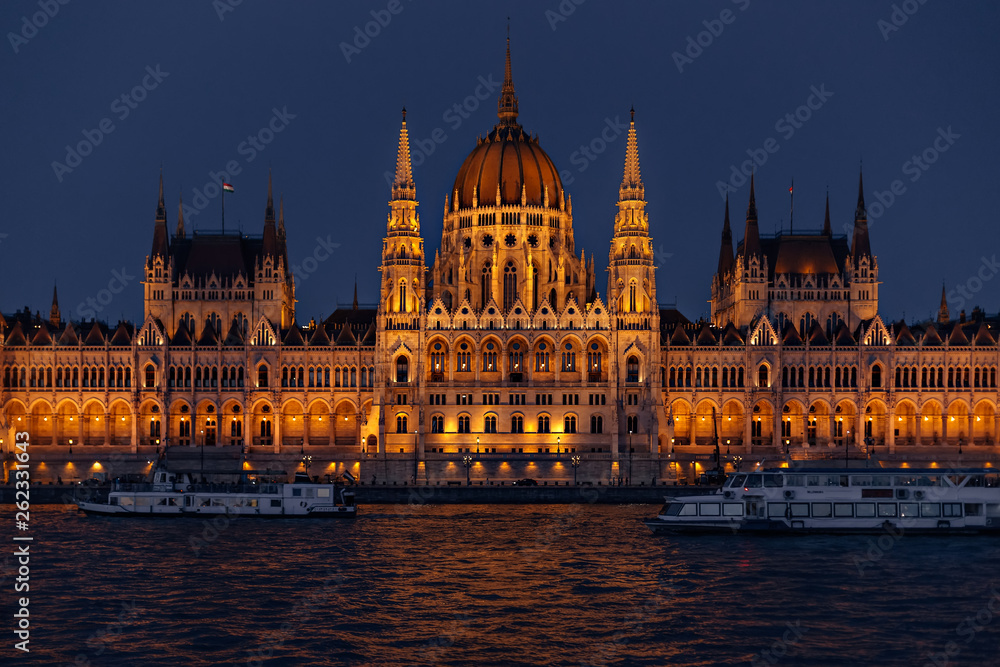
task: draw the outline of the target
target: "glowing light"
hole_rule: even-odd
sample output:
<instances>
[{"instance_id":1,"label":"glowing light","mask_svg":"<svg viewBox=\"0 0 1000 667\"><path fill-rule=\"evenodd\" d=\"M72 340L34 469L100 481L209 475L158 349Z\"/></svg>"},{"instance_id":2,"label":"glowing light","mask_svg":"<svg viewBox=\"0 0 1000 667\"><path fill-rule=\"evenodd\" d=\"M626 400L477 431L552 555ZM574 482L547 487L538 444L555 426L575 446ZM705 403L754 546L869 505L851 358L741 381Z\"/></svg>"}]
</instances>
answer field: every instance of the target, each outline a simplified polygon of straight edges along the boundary
<instances>
[{"instance_id":1,"label":"glowing light","mask_svg":"<svg viewBox=\"0 0 1000 667\"><path fill-rule=\"evenodd\" d=\"M953 422L955 421L955 417L953 415L951 418L950 416L950 421Z\"/></svg>"},{"instance_id":2,"label":"glowing light","mask_svg":"<svg viewBox=\"0 0 1000 667\"><path fill-rule=\"evenodd\" d=\"M96 460L92 466L92 468L96 470L100 470L102 469L102 465L98 462Z\"/></svg>"},{"instance_id":3,"label":"glowing light","mask_svg":"<svg viewBox=\"0 0 1000 667\"><path fill-rule=\"evenodd\" d=\"M49 420L47 419L49 418L45 417L44 416L43 421L47 421L46 422Z\"/></svg>"}]
</instances>

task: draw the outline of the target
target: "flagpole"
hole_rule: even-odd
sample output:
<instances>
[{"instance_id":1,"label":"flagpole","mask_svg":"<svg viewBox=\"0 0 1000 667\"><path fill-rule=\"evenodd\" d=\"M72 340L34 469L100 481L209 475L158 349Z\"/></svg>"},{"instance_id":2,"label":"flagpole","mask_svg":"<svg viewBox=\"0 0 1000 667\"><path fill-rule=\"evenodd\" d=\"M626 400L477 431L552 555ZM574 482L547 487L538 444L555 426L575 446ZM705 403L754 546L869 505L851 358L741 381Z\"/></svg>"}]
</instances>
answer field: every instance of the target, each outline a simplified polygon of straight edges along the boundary
<instances>
[{"instance_id":1,"label":"flagpole","mask_svg":"<svg viewBox=\"0 0 1000 667\"><path fill-rule=\"evenodd\" d=\"M790 199L790 234L793 234L794 228L793 222L794 204L794 196L793 191L794 183L794 179L792 179L790 189L789 187Z\"/></svg>"},{"instance_id":2,"label":"flagpole","mask_svg":"<svg viewBox=\"0 0 1000 667\"><path fill-rule=\"evenodd\" d=\"M225 188L223 184L222 191L222 229L223 235L225 230L224 214Z\"/></svg>"}]
</instances>

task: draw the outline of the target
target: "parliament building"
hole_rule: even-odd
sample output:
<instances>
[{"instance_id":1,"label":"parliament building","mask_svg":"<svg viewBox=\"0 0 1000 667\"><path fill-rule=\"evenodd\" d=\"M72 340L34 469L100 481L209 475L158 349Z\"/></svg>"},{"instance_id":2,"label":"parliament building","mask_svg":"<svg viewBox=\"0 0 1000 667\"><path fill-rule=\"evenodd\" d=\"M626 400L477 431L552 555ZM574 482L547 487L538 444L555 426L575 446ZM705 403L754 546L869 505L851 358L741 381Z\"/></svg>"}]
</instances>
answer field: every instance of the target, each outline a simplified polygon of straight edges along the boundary
<instances>
[{"instance_id":1,"label":"parliament building","mask_svg":"<svg viewBox=\"0 0 1000 667\"><path fill-rule=\"evenodd\" d=\"M63 321L55 295L49 317L26 310L0 316L0 436L11 446L15 431L28 430L38 455L53 461L145 458L167 446L237 447L248 456L314 456L338 469L364 468L365 461L400 462L396 473L387 464L376 473L405 482L466 477L471 458L491 463L490 475L567 479L582 462L596 480L629 475L668 478L681 466L719 456L807 458L841 454L930 461L991 461L998 450L1000 322L981 311L950 315L943 295L937 320L911 324L883 320L878 311L879 267L871 245L861 181L851 238L833 235L828 211L816 230L761 235L752 178L742 238L735 246L727 200L715 275L710 285L711 320L694 322L658 303L653 249L633 111L615 217L607 221L610 240L603 297L598 292L596 259L575 249L572 199L540 141L519 124L509 47L495 126L475 143L445 198L441 241L431 257L422 233L404 110L379 269L381 286L377 308L340 308L325 320L301 324L288 256L283 206L275 207L269 178L262 234L186 232L181 208L170 234L161 178L149 254L143 267L144 319L140 322ZM705 262L716 262L715 251L703 248ZM649 196L680 196L655 187Z\"/></svg>"}]
</instances>

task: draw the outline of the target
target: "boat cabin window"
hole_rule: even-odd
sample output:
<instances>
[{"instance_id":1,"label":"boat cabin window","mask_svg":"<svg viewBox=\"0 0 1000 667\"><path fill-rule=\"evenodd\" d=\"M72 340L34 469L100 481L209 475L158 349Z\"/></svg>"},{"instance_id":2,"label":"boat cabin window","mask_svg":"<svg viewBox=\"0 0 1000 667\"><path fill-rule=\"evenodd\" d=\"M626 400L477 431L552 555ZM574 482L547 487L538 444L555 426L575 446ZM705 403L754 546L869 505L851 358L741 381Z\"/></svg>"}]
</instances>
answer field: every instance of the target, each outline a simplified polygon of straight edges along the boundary
<instances>
[{"instance_id":1,"label":"boat cabin window","mask_svg":"<svg viewBox=\"0 0 1000 667\"><path fill-rule=\"evenodd\" d=\"M935 518L941 516L941 509L939 503L921 503L920 510L921 516Z\"/></svg>"},{"instance_id":2,"label":"boat cabin window","mask_svg":"<svg viewBox=\"0 0 1000 667\"><path fill-rule=\"evenodd\" d=\"M1000 517L1000 504L990 503L986 505L986 516L992 518Z\"/></svg>"},{"instance_id":3,"label":"boat cabin window","mask_svg":"<svg viewBox=\"0 0 1000 667\"><path fill-rule=\"evenodd\" d=\"M857 503L855 506L855 515L860 518L868 518L875 517L875 503Z\"/></svg>"},{"instance_id":4,"label":"boat cabin window","mask_svg":"<svg viewBox=\"0 0 1000 667\"><path fill-rule=\"evenodd\" d=\"M780 503L768 503L767 507L768 509L768 517L773 518L777 517L782 518L786 516L787 504L779 502Z\"/></svg>"},{"instance_id":5,"label":"boat cabin window","mask_svg":"<svg viewBox=\"0 0 1000 667\"><path fill-rule=\"evenodd\" d=\"M281 507L281 499L271 499L270 504L271 507Z\"/></svg>"},{"instance_id":6,"label":"boat cabin window","mask_svg":"<svg viewBox=\"0 0 1000 667\"><path fill-rule=\"evenodd\" d=\"M678 514L680 516L693 516L697 515L697 508L696 504L692 503L684 503L681 508Z\"/></svg>"},{"instance_id":7,"label":"boat cabin window","mask_svg":"<svg viewBox=\"0 0 1000 667\"><path fill-rule=\"evenodd\" d=\"M777 488L782 486L783 482L783 475L777 474L773 474L771 475L764 475L764 487L769 488Z\"/></svg>"},{"instance_id":8,"label":"boat cabin window","mask_svg":"<svg viewBox=\"0 0 1000 667\"><path fill-rule=\"evenodd\" d=\"M701 516L720 516L720 507L719 503L699 503L699 512Z\"/></svg>"},{"instance_id":9,"label":"boat cabin window","mask_svg":"<svg viewBox=\"0 0 1000 667\"><path fill-rule=\"evenodd\" d=\"M962 517L962 507L961 503L942 503L942 516L951 518L952 517Z\"/></svg>"},{"instance_id":10,"label":"boat cabin window","mask_svg":"<svg viewBox=\"0 0 1000 667\"><path fill-rule=\"evenodd\" d=\"M815 517L826 518L831 516L832 507L830 503L812 503L812 516Z\"/></svg>"},{"instance_id":11,"label":"boat cabin window","mask_svg":"<svg viewBox=\"0 0 1000 667\"><path fill-rule=\"evenodd\" d=\"M302 494L302 489L298 488L293 488L292 491L292 496L295 497L300 497Z\"/></svg>"},{"instance_id":12,"label":"boat cabin window","mask_svg":"<svg viewBox=\"0 0 1000 667\"><path fill-rule=\"evenodd\" d=\"M854 507L853 503L834 503L834 517L852 517L854 513Z\"/></svg>"},{"instance_id":13,"label":"boat cabin window","mask_svg":"<svg viewBox=\"0 0 1000 667\"><path fill-rule=\"evenodd\" d=\"M330 488L321 488L316 491L317 497L322 498L330 498Z\"/></svg>"},{"instance_id":14,"label":"boat cabin window","mask_svg":"<svg viewBox=\"0 0 1000 667\"><path fill-rule=\"evenodd\" d=\"M993 474L989 474L985 476L985 486L988 488L995 488L1000 486L1000 476Z\"/></svg>"},{"instance_id":15,"label":"boat cabin window","mask_svg":"<svg viewBox=\"0 0 1000 667\"><path fill-rule=\"evenodd\" d=\"M807 475L807 486L817 486L821 487L834 486L840 486L840 475Z\"/></svg>"},{"instance_id":16,"label":"boat cabin window","mask_svg":"<svg viewBox=\"0 0 1000 667\"><path fill-rule=\"evenodd\" d=\"M762 488L763 482L763 475L757 474L747 475L747 479L745 484L745 488Z\"/></svg>"},{"instance_id":17,"label":"boat cabin window","mask_svg":"<svg viewBox=\"0 0 1000 667\"><path fill-rule=\"evenodd\" d=\"M790 514L792 518L809 517L809 503L790 503Z\"/></svg>"},{"instance_id":18,"label":"boat cabin window","mask_svg":"<svg viewBox=\"0 0 1000 667\"><path fill-rule=\"evenodd\" d=\"M677 516L683 506L683 503L669 503L661 510L661 514L668 516Z\"/></svg>"},{"instance_id":19,"label":"boat cabin window","mask_svg":"<svg viewBox=\"0 0 1000 667\"><path fill-rule=\"evenodd\" d=\"M885 475L872 475L872 486L877 487L892 487L891 476Z\"/></svg>"},{"instance_id":20,"label":"boat cabin window","mask_svg":"<svg viewBox=\"0 0 1000 667\"><path fill-rule=\"evenodd\" d=\"M728 486L735 488L744 486L746 479L747 475L743 474L737 474L732 477Z\"/></svg>"},{"instance_id":21,"label":"boat cabin window","mask_svg":"<svg viewBox=\"0 0 1000 667\"><path fill-rule=\"evenodd\" d=\"M805 486L805 475L784 475L784 485L787 487L801 487Z\"/></svg>"},{"instance_id":22,"label":"boat cabin window","mask_svg":"<svg viewBox=\"0 0 1000 667\"><path fill-rule=\"evenodd\" d=\"M983 516L983 505L979 503L965 503L964 506L964 513L966 517L973 516Z\"/></svg>"},{"instance_id":23,"label":"boat cabin window","mask_svg":"<svg viewBox=\"0 0 1000 667\"><path fill-rule=\"evenodd\" d=\"M904 518L919 517L919 503L900 503L900 516Z\"/></svg>"},{"instance_id":24,"label":"boat cabin window","mask_svg":"<svg viewBox=\"0 0 1000 667\"><path fill-rule=\"evenodd\" d=\"M897 513L896 503L878 503L878 517L883 518L892 517L896 517Z\"/></svg>"},{"instance_id":25,"label":"boat cabin window","mask_svg":"<svg viewBox=\"0 0 1000 667\"><path fill-rule=\"evenodd\" d=\"M743 507L742 503L723 503L723 516L742 516L743 512Z\"/></svg>"},{"instance_id":26,"label":"boat cabin window","mask_svg":"<svg viewBox=\"0 0 1000 667\"><path fill-rule=\"evenodd\" d=\"M868 487L872 485L872 477L869 475L856 475L851 477L851 486L862 487Z\"/></svg>"}]
</instances>

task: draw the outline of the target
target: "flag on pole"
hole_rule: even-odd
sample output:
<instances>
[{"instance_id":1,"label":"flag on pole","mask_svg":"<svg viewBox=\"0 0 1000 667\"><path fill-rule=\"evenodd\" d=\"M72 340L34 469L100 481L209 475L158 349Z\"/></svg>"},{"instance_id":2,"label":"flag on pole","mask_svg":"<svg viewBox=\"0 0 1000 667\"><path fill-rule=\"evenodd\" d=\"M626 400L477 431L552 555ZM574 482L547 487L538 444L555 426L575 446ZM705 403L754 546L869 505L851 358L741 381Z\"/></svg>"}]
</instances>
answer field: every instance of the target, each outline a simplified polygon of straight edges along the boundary
<instances>
[{"instance_id":1,"label":"flag on pole","mask_svg":"<svg viewBox=\"0 0 1000 667\"><path fill-rule=\"evenodd\" d=\"M228 183L223 183L223 189L225 192L234 193L235 191L234 186Z\"/></svg>"}]
</instances>

